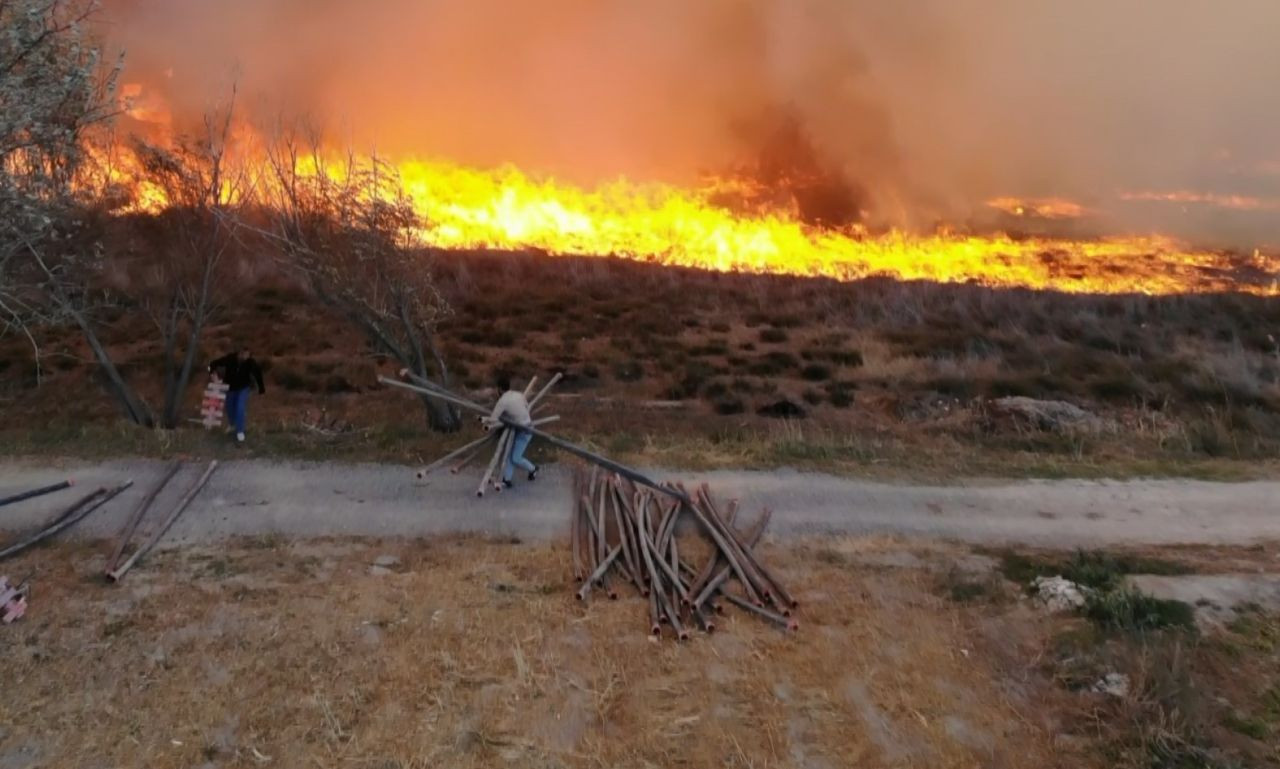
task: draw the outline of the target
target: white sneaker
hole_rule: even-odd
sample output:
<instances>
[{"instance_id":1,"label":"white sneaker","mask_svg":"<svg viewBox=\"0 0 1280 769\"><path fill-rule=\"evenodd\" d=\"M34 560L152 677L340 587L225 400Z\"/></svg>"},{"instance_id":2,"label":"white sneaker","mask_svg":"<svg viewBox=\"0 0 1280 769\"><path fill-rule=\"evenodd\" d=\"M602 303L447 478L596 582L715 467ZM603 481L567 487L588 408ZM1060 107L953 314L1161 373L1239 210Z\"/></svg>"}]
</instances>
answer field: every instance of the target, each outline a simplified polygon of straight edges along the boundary
<instances>
[{"instance_id":1,"label":"white sneaker","mask_svg":"<svg viewBox=\"0 0 1280 769\"><path fill-rule=\"evenodd\" d=\"M242 432L236 433L236 438L237 442L242 443L245 441L246 435Z\"/></svg>"}]
</instances>

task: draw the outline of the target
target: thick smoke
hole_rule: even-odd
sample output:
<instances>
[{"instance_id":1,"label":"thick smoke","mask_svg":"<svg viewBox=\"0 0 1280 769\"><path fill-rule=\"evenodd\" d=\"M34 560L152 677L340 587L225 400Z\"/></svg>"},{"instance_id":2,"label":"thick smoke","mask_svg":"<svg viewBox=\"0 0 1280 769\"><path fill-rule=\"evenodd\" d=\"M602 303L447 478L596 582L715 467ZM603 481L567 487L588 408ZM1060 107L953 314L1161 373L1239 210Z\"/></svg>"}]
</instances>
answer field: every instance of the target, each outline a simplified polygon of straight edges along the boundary
<instances>
[{"instance_id":1,"label":"thick smoke","mask_svg":"<svg viewBox=\"0 0 1280 769\"><path fill-rule=\"evenodd\" d=\"M1280 44L1280 5L1273 0L1075 0L1069 4L1018 0L697 0L376 0L109 0L105 10L105 34L128 53L127 78L166 98L179 122L198 116L239 84L243 111L266 123L283 113L308 115L328 126L336 140L398 156L440 157L485 166L507 162L586 183L619 177L688 183L707 171L743 164L785 120L798 124L830 171L851 181L875 222L927 227L938 221L964 221L989 198L1004 195L1070 197L1101 213L1109 227L1179 228L1200 238L1274 239L1277 213L1121 200L1122 192L1182 190L1280 200Z\"/></svg>"}]
</instances>

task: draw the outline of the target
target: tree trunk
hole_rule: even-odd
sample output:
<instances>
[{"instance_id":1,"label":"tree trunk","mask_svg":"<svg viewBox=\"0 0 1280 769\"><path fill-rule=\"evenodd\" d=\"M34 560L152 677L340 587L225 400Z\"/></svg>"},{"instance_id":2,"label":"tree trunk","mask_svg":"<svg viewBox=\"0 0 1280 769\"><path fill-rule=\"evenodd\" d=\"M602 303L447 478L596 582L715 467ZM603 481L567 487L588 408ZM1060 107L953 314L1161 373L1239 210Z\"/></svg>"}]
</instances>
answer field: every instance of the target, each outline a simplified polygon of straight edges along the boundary
<instances>
[{"instance_id":1,"label":"tree trunk","mask_svg":"<svg viewBox=\"0 0 1280 769\"><path fill-rule=\"evenodd\" d=\"M176 379L172 382L172 386L166 389L163 416L163 424L166 428L173 429L177 427L181 409L186 390L189 385L199 350L200 339L202 334L204 321L200 318L194 321L187 342L187 346L182 365L177 373Z\"/></svg>"},{"instance_id":2,"label":"tree trunk","mask_svg":"<svg viewBox=\"0 0 1280 769\"><path fill-rule=\"evenodd\" d=\"M461 429L461 420L457 411L448 404L437 399L422 394L421 399L427 412L428 424L431 430L447 434L456 432Z\"/></svg>"},{"instance_id":3,"label":"tree trunk","mask_svg":"<svg viewBox=\"0 0 1280 769\"><path fill-rule=\"evenodd\" d=\"M163 341L163 376L164 398L161 421L162 426L172 429L174 427L170 419L172 394L175 388L176 377L175 364L173 359L177 341L179 321L176 312L175 300L171 299L169 314L166 326L162 329Z\"/></svg>"},{"instance_id":4,"label":"tree trunk","mask_svg":"<svg viewBox=\"0 0 1280 769\"><path fill-rule=\"evenodd\" d=\"M128 418L136 424L150 428L154 426L154 415L123 378L86 319L79 311L72 311L71 315L79 327L106 377L112 393L122 405Z\"/></svg>"},{"instance_id":5,"label":"tree trunk","mask_svg":"<svg viewBox=\"0 0 1280 769\"><path fill-rule=\"evenodd\" d=\"M421 329L413 322L408 309L407 300L402 294L398 299L399 316L405 338L408 340L413 360L404 362L417 374L429 380L432 379L421 339L425 335L439 369L441 386L448 388L448 375L442 356L434 343L434 337L429 329ZM422 399L427 410L429 427L434 431L445 433L452 433L461 430L461 420L459 412L451 404L423 395Z\"/></svg>"}]
</instances>

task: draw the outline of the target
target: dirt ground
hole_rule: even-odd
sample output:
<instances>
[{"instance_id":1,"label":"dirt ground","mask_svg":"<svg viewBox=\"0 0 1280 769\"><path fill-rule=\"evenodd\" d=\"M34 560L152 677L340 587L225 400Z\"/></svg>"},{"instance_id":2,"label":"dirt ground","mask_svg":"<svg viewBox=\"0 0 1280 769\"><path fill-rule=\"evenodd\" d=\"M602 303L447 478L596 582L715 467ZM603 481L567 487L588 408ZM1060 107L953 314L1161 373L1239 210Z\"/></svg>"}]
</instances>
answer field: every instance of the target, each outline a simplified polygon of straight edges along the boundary
<instances>
[{"instance_id":1,"label":"dirt ground","mask_svg":"<svg viewBox=\"0 0 1280 769\"><path fill-rule=\"evenodd\" d=\"M745 511L774 510L769 532L778 537L814 536L820 533L913 535L991 545L1012 543L1062 548L1149 544L1248 544L1262 540L1280 540L1280 518L1274 514L1280 482L1221 483L1182 479L1110 481L971 481L950 486L871 482L815 473L733 471L693 472L653 472L653 477L708 484L720 494L740 500ZM454 475L442 471L420 481L409 466L382 463L302 462L224 458L201 494L169 533L170 541L209 545L233 536L282 535L303 538L333 536L422 536L473 533L545 540L567 535L566 510L571 502L569 462L549 465L534 484L518 478L515 490L477 500L475 491L482 469ZM138 502L162 479L169 463L148 459L117 459L106 462L37 459L0 460L0 497L72 478L84 490L134 481L134 486L69 532L74 537L110 536L119 531ZM36 529L85 492L75 490L56 493L4 509L0 531ZM204 471L206 462L192 459L159 496L142 529L149 530Z\"/></svg>"},{"instance_id":2,"label":"dirt ground","mask_svg":"<svg viewBox=\"0 0 1280 769\"><path fill-rule=\"evenodd\" d=\"M4 565L9 574L39 569L30 615L0 632L6 670L0 701L0 766L80 767L305 766L416 767L455 766L660 766L811 767L870 766L1090 766L1088 734L1067 734L1050 704L1069 697L1027 671L1035 639L1016 619L952 604L933 590L939 569L986 569L985 560L948 547L916 547L909 556L892 541L852 539L768 549L802 602L801 631L793 635L731 610L716 632L684 643L647 637L645 605L636 596L581 605L570 596L562 547L476 539L296 541L260 537L217 549L166 550L114 588L101 583L104 545L67 545L28 554Z\"/></svg>"},{"instance_id":3,"label":"dirt ground","mask_svg":"<svg viewBox=\"0 0 1280 769\"><path fill-rule=\"evenodd\" d=\"M763 545L762 553L800 600L800 631L788 632L729 608L712 634L697 633L686 643L648 637L645 602L624 589L616 602L598 594L584 606L571 595L566 545L482 537L296 539L269 535L159 551L114 587L102 581L109 541L72 542L28 551L2 565L11 577L35 573L29 616L0 630L0 767L609 767L1021 767L1276 766L1280 756L1280 615L1255 606L1205 607L1227 621L1203 631L1102 632L1083 617L1045 614L1020 588L1010 569L1059 555L1022 555L882 537L829 537ZM1276 545L1135 550L1112 563L1169 573L1280 573ZM1113 670L1132 677L1132 690L1121 699L1093 691L1092 683Z\"/></svg>"}]
</instances>

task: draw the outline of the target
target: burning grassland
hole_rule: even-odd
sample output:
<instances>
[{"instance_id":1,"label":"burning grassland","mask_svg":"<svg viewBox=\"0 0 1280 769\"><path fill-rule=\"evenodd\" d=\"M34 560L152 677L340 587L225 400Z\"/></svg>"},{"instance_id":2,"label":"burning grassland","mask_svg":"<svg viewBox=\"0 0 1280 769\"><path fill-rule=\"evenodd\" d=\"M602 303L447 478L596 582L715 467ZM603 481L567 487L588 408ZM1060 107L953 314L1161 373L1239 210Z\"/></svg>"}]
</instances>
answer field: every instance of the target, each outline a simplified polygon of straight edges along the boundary
<instances>
[{"instance_id":1,"label":"burning grassland","mask_svg":"<svg viewBox=\"0 0 1280 769\"><path fill-rule=\"evenodd\" d=\"M592 189L528 174L513 166L487 170L441 161L408 160L397 163L377 162L391 177L387 195L404 195L417 213L422 244L441 249L537 250L550 255L608 256L696 269L856 280L870 277L1083 293L1160 295L1186 293L1236 292L1275 295L1280 258L1260 251L1251 255L1193 248L1175 239L1154 235L1086 238L1032 236L941 230L926 234L897 230L874 232L857 223L834 226L808 220L794 191L773 207L740 212L723 204L724 190L750 184L749 179L711 178L693 189L618 180ZM291 159L298 176L340 178L372 169L374 159L337 158L317 153ZM111 171L114 179L132 190L132 210L157 211L168 205L163 192L135 174L128 152L115 152L121 165ZM1078 216L1080 206L1064 201L1022 203L1006 199L992 202L995 207L1051 219ZM258 154L245 171L251 188L268 207L277 194L271 160Z\"/></svg>"}]
</instances>

